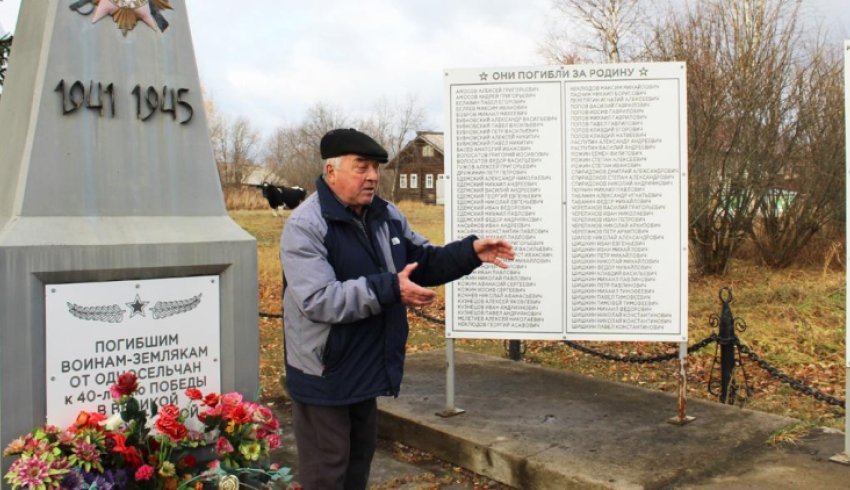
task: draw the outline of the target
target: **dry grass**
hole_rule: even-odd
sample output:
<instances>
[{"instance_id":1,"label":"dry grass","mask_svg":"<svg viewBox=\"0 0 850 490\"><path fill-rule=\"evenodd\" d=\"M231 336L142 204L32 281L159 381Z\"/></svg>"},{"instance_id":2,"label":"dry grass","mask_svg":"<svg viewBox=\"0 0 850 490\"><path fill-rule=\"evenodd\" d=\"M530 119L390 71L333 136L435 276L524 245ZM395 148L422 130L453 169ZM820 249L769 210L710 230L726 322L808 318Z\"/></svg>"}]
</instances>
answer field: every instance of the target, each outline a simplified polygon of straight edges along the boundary
<instances>
[{"instance_id":1,"label":"dry grass","mask_svg":"<svg viewBox=\"0 0 850 490\"><path fill-rule=\"evenodd\" d=\"M845 346L845 274L834 266L824 268L823 261L780 271L773 271L745 260L735 260L727 277L692 277L689 286L689 335L691 345L712 333L708 317L721 313L718 292L721 287L731 287L734 294L733 313L748 324L747 331L739 334L742 341L782 370L829 394L844 398ZM641 365L609 362L577 352L556 341L526 342L524 361L565 369L588 375L665 391L676 390L675 362ZM746 361L745 368L755 389L754 395L747 402L748 407L801 419L804 423L843 428L845 410L815 400L771 379L753 363ZM231 213L234 219L257 238L259 258L260 311L279 312L281 275L278 253L278 240L285 218L274 218L269 211L239 210ZM264 396L274 396L282 393L278 382L282 366L282 338L280 320L260 320L262 350L260 364ZM407 215L414 229L437 244L444 242L443 207L402 201L399 206ZM689 397L715 399L706 390L715 349L711 346L689 357ZM445 345L444 328L410 314L411 331L408 353L441 348ZM627 355L652 355L676 350L671 344L650 343L590 342L585 345L608 352ZM458 348L499 356L506 355L502 340L457 340ZM431 315L443 318L445 301L441 299L425 310Z\"/></svg>"},{"instance_id":2,"label":"dry grass","mask_svg":"<svg viewBox=\"0 0 850 490\"><path fill-rule=\"evenodd\" d=\"M225 205L228 210L250 210L269 209L268 203L262 195L262 190L258 188L249 186L241 186L237 187L229 186L224 188Z\"/></svg>"}]
</instances>

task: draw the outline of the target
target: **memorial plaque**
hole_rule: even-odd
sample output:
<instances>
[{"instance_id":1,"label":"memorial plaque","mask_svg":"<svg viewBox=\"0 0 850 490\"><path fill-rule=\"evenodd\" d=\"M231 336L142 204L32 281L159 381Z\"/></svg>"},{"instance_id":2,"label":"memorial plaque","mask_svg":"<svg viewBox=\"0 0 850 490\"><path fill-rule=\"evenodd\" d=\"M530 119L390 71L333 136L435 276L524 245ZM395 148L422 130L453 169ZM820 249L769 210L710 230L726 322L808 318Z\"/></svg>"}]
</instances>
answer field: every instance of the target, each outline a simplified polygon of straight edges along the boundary
<instances>
[{"instance_id":1,"label":"memorial plaque","mask_svg":"<svg viewBox=\"0 0 850 490\"><path fill-rule=\"evenodd\" d=\"M138 398L144 410L149 409L151 400L160 406L168 403L186 407L188 400L184 392L192 386L206 392L221 392L219 276L193 277L135 281L53 284L45 285L47 422L62 427L70 426L81 409L109 414L118 411L108 390L121 373L132 371L139 377Z\"/></svg>"},{"instance_id":2,"label":"memorial plaque","mask_svg":"<svg viewBox=\"0 0 850 490\"><path fill-rule=\"evenodd\" d=\"M447 336L465 338L687 341L687 170L685 66L681 63L632 64L449 70L446 74L447 115L446 152L447 179L446 234L448 241L470 234L505 237L514 244L518 258L507 271L488 267L447 287Z\"/></svg>"}]
</instances>

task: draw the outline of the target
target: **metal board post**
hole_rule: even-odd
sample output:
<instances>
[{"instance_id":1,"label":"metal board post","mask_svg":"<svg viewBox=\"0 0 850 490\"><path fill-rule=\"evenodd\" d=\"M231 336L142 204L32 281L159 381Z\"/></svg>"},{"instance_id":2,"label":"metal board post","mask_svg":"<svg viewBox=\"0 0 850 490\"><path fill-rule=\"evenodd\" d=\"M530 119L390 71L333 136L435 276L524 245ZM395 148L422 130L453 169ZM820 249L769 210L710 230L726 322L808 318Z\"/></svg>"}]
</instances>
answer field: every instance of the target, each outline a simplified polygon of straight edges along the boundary
<instances>
[{"instance_id":1,"label":"metal board post","mask_svg":"<svg viewBox=\"0 0 850 490\"><path fill-rule=\"evenodd\" d=\"M686 411L687 403L686 399L687 377L687 365L688 343L685 341L679 343L679 353L678 388L677 415L668 420L669 423L680 426L685 425L696 419L692 416L687 416Z\"/></svg>"},{"instance_id":2,"label":"metal board post","mask_svg":"<svg viewBox=\"0 0 850 490\"><path fill-rule=\"evenodd\" d=\"M850 393L850 331L847 326L847 321L845 317L846 352L845 357L845 380L846 384L845 399L845 443L844 452L835 455L829 460L850 465L850 420L847 416L847 400ZM850 159L850 40L844 40L844 78L845 100L845 141L846 161ZM850 165L845 164L845 188L850 191ZM845 217L850 209L850 202L845 198ZM845 225L845 244L850 236L850 230ZM850 297L846 298L845 311L847 311L846 306L850 305ZM845 248L845 264L847 263L848 255ZM845 284L850 284L849 276Z\"/></svg>"},{"instance_id":3,"label":"metal board post","mask_svg":"<svg viewBox=\"0 0 850 490\"><path fill-rule=\"evenodd\" d=\"M455 367L454 338L446 338L446 345L447 366L446 375L446 409L435 414L441 417L451 417L465 413L465 410L459 409L455 406Z\"/></svg>"}]
</instances>

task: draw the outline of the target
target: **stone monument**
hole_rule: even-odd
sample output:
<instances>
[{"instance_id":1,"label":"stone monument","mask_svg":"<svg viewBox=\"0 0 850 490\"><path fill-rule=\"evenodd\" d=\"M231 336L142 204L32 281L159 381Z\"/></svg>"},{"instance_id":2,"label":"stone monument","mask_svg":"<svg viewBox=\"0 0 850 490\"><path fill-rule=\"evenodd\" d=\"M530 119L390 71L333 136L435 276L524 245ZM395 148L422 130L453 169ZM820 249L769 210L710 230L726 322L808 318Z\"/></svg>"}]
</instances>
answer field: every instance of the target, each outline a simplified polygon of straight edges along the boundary
<instances>
[{"instance_id":1,"label":"stone monument","mask_svg":"<svg viewBox=\"0 0 850 490\"><path fill-rule=\"evenodd\" d=\"M10 440L47 421L61 424L80 409L111 411L107 390L118 374L132 369L139 373L145 403L180 401L187 386L207 391L239 391L251 398L258 392L257 264L256 241L228 217L210 143L184 0L23 1L0 108L0 377L0 442L5 447Z\"/></svg>"}]
</instances>

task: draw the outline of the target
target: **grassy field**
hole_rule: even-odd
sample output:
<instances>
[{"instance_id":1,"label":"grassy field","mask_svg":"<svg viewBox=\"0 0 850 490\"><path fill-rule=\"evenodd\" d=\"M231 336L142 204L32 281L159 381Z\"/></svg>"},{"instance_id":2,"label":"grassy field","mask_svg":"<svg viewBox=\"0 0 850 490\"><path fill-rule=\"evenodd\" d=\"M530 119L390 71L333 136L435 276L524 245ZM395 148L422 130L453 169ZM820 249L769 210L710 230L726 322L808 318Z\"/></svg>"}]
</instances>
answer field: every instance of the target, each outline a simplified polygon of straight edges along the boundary
<instances>
[{"instance_id":1,"label":"grassy field","mask_svg":"<svg viewBox=\"0 0 850 490\"><path fill-rule=\"evenodd\" d=\"M727 277L691 277L689 288L689 336L693 344L711 334L710 315L720 315L719 288L731 287L734 293L733 314L746 322L747 330L739 335L740 339L771 364L825 393L844 399L845 374L845 272L816 265L775 271L743 261L736 261ZM674 391L677 387L674 374L678 363L674 361L642 365L606 361L576 351L559 342L526 342L523 361L569 370L588 375L665 391ZM844 409L818 401L774 380L753 363L745 358L744 367L754 391L745 407L799 418L802 426L819 425L844 428ZM278 254L278 241L285 218L276 218L267 210L233 210L230 215L258 240L260 311L274 313L280 312L281 272ZM261 347L260 370L264 396L279 396L282 392L278 382L282 367L282 334L279 320L260 319ZM443 208L409 203L400 203L415 229L435 243L443 243ZM688 397L716 399L707 389L715 348L711 345L689 357ZM410 314L411 331L408 353L442 348L444 344L443 327ZM584 342L587 347L620 355L651 355L675 351L672 344L652 343ZM457 340L456 347L497 356L506 356L502 340ZM444 302L441 298L424 312L443 318Z\"/></svg>"}]
</instances>

